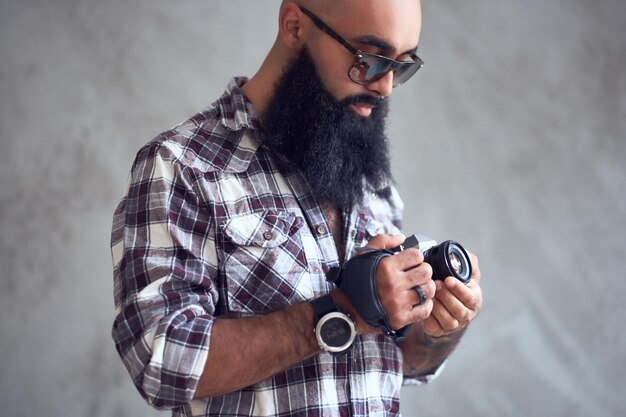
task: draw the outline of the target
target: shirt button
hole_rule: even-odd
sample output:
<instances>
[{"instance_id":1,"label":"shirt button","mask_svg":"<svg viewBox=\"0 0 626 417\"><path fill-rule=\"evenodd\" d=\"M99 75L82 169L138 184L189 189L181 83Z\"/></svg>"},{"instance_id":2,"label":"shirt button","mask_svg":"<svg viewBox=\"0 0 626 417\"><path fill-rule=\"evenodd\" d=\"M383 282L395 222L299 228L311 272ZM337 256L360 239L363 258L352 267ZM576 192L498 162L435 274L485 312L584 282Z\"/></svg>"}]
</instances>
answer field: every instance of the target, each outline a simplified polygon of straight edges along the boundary
<instances>
[{"instance_id":1,"label":"shirt button","mask_svg":"<svg viewBox=\"0 0 626 417\"><path fill-rule=\"evenodd\" d=\"M316 230L318 235L323 235L327 233L327 228L325 226L321 225L319 226L317 226Z\"/></svg>"},{"instance_id":2,"label":"shirt button","mask_svg":"<svg viewBox=\"0 0 626 417\"><path fill-rule=\"evenodd\" d=\"M273 236L272 232L271 231L268 231L264 232L263 236L265 240L271 240Z\"/></svg>"}]
</instances>

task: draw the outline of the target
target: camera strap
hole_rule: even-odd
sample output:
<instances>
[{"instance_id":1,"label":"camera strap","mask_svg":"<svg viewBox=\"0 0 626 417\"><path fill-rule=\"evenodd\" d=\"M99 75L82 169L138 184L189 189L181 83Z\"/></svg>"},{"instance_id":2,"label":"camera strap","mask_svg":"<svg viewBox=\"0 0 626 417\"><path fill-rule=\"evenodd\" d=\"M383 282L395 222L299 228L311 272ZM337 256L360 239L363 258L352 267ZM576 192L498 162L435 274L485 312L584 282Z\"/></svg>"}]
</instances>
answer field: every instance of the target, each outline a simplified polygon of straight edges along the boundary
<instances>
[{"instance_id":1,"label":"camera strap","mask_svg":"<svg viewBox=\"0 0 626 417\"><path fill-rule=\"evenodd\" d=\"M405 338L410 326L409 325L397 330L391 329L388 322L388 317L382 306L376 290L376 269L379 263L383 258L393 255L393 250L374 250L351 258L341 267L331 268L327 275L327 280L334 283L342 289L363 320L372 327L381 328L385 334L395 340L401 340Z\"/></svg>"}]
</instances>

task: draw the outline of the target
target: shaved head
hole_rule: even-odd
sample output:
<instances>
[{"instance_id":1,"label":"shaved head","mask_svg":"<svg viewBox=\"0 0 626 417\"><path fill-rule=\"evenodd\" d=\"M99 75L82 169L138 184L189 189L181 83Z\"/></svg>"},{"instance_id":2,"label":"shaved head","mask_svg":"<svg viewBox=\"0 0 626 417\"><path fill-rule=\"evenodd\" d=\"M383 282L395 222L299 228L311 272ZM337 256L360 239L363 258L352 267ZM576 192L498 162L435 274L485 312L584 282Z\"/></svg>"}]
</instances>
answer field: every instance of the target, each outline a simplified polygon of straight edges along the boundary
<instances>
[{"instance_id":1,"label":"shaved head","mask_svg":"<svg viewBox=\"0 0 626 417\"><path fill-rule=\"evenodd\" d=\"M394 3L405 6L409 3L413 3L418 6L420 6L421 2L420 0L296 0L283 0L281 4L281 8L290 3L294 3L297 5L301 5L321 13L323 12L344 14L351 10L358 8L373 10L378 7L393 7Z\"/></svg>"},{"instance_id":2,"label":"shaved head","mask_svg":"<svg viewBox=\"0 0 626 417\"><path fill-rule=\"evenodd\" d=\"M281 10L290 5L303 6L317 15L327 24L342 35L352 34L354 39L370 36L386 40L390 44L398 46L413 43L413 47L417 46L421 25L421 0L416 0L282 0ZM313 25L307 24L311 29L313 36L318 36L319 32L313 29Z\"/></svg>"},{"instance_id":3,"label":"shaved head","mask_svg":"<svg viewBox=\"0 0 626 417\"><path fill-rule=\"evenodd\" d=\"M297 0L299 1L291 0L283 0L281 6L282 7L288 3L296 3L297 5L301 5L308 8L313 7L319 11L331 11L335 8L341 6L346 7L346 3L350 2L347 0Z\"/></svg>"}]
</instances>

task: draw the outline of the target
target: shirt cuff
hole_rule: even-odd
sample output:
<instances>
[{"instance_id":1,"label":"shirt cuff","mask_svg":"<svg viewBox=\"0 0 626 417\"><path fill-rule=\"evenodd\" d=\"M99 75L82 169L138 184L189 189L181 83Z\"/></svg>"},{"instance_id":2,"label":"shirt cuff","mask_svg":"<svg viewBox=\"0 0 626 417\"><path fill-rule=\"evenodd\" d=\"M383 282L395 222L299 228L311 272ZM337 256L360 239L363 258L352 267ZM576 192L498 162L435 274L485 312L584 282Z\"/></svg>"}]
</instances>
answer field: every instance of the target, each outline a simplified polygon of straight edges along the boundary
<instances>
[{"instance_id":1,"label":"shirt cuff","mask_svg":"<svg viewBox=\"0 0 626 417\"><path fill-rule=\"evenodd\" d=\"M431 372L423 375L413 376L404 376L403 379L402 385L405 386L420 385L427 384L438 377L446 366L446 361L445 361Z\"/></svg>"}]
</instances>

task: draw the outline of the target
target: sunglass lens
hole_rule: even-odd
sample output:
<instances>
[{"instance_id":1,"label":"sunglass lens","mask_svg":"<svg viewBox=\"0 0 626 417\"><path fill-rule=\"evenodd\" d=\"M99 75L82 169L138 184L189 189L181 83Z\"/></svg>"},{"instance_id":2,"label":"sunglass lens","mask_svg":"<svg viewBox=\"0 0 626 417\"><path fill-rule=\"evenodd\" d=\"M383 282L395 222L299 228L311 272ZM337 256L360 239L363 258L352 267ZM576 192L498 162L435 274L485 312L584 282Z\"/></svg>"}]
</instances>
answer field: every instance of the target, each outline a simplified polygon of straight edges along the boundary
<instances>
[{"instance_id":1,"label":"sunglass lens","mask_svg":"<svg viewBox=\"0 0 626 417\"><path fill-rule=\"evenodd\" d=\"M355 59L349 73L351 79L357 83L366 84L371 83L376 81L386 74L392 67L391 63L379 57L364 54L360 54L355 57Z\"/></svg>"},{"instance_id":2,"label":"sunglass lens","mask_svg":"<svg viewBox=\"0 0 626 417\"><path fill-rule=\"evenodd\" d=\"M421 66L421 64L416 62L414 63L410 63L399 65L394 72L394 76L393 85L397 86L404 83L416 73Z\"/></svg>"},{"instance_id":3,"label":"sunglass lens","mask_svg":"<svg viewBox=\"0 0 626 417\"><path fill-rule=\"evenodd\" d=\"M389 60L379 56L361 53L356 56L352 66L349 72L350 79L355 82L361 84L367 84L375 82L387 74L390 70L394 69L393 85L394 87L404 83L416 73L422 65L423 61L419 58L414 62L408 62L394 65L395 61Z\"/></svg>"}]
</instances>

